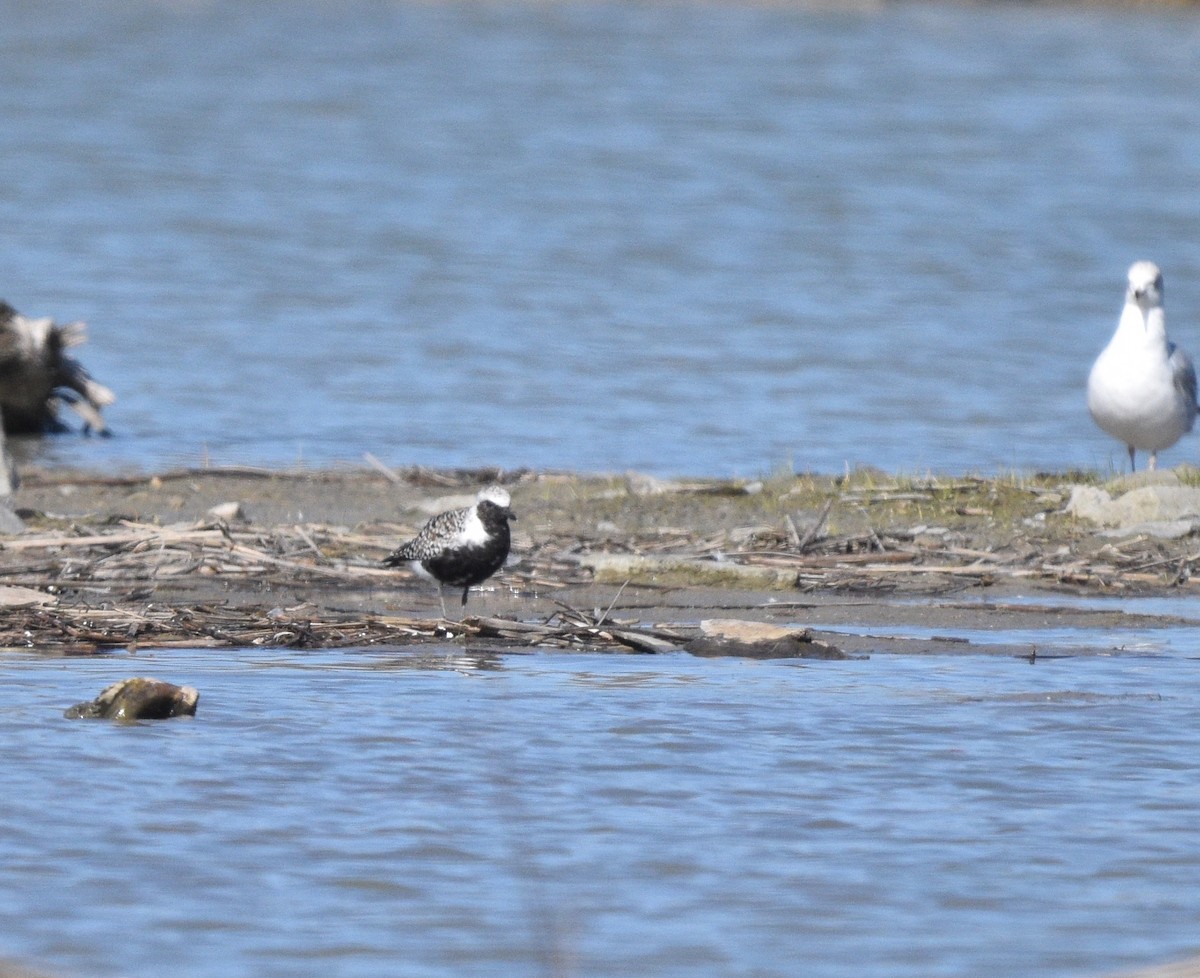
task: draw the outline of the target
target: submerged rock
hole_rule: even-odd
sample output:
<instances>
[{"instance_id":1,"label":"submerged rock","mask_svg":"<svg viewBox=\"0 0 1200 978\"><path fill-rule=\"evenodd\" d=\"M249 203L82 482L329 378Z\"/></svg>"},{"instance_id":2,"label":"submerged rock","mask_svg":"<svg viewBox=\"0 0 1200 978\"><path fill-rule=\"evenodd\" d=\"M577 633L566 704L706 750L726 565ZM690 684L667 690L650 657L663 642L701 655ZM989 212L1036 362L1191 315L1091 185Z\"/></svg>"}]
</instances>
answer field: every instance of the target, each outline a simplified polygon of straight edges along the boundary
<instances>
[{"instance_id":1,"label":"submerged rock","mask_svg":"<svg viewBox=\"0 0 1200 978\"><path fill-rule=\"evenodd\" d=\"M746 642L712 636L700 637L685 645L685 650L698 657L735 657L759 659L793 658L841 660L852 658L835 646L814 638L810 635L793 635L774 640Z\"/></svg>"},{"instance_id":2,"label":"submerged rock","mask_svg":"<svg viewBox=\"0 0 1200 978\"><path fill-rule=\"evenodd\" d=\"M710 657L727 656L766 659L782 658L845 659L852 658L832 644L814 638L811 629L784 627L764 623L732 619L709 619L701 622L702 635L684 646L693 655Z\"/></svg>"},{"instance_id":3,"label":"submerged rock","mask_svg":"<svg viewBox=\"0 0 1200 978\"><path fill-rule=\"evenodd\" d=\"M81 321L58 325L49 317L33 319L20 314L0 299L0 406L4 431L9 434L43 434L68 430L58 415L59 404L66 403L82 418L86 430L107 434L109 429L100 412L102 408L116 401L113 391L93 380L81 364L65 351L86 341L86 326Z\"/></svg>"},{"instance_id":4,"label":"submerged rock","mask_svg":"<svg viewBox=\"0 0 1200 978\"><path fill-rule=\"evenodd\" d=\"M124 721L143 719L157 719L196 714L199 692L191 686L178 686L152 678L134 677L117 682L104 689L93 701L77 704L64 711L65 718L106 718Z\"/></svg>"}]
</instances>

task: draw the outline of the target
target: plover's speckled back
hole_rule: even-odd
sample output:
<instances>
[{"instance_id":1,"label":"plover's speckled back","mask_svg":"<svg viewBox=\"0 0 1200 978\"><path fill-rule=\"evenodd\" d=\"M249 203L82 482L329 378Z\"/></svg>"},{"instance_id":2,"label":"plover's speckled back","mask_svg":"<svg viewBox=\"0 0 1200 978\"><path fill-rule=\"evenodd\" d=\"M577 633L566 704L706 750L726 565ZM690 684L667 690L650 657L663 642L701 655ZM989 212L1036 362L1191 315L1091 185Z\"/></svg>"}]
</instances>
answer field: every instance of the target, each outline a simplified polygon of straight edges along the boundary
<instances>
[{"instance_id":1,"label":"plover's speckled back","mask_svg":"<svg viewBox=\"0 0 1200 978\"><path fill-rule=\"evenodd\" d=\"M1163 301L1163 277L1158 267L1150 261L1137 261L1129 270L1125 304L1115 333L1092 367L1088 382L1088 409L1100 428L1126 445L1132 469L1136 450L1150 451L1149 468L1154 470L1158 452L1174 445L1185 433L1191 431L1197 414L1197 379L1190 357L1167 339Z\"/></svg>"},{"instance_id":2,"label":"plover's speckled back","mask_svg":"<svg viewBox=\"0 0 1200 978\"><path fill-rule=\"evenodd\" d=\"M470 587L483 582L502 567L510 551L510 531L508 521L516 518L512 512L509 492L498 486L489 486L479 492L474 505L437 514L428 521L415 538L399 547L383 561L388 566L409 565L414 571L438 583L443 616L446 616L442 588L447 585L462 588L462 607L466 605Z\"/></svg>"}]
</instances>

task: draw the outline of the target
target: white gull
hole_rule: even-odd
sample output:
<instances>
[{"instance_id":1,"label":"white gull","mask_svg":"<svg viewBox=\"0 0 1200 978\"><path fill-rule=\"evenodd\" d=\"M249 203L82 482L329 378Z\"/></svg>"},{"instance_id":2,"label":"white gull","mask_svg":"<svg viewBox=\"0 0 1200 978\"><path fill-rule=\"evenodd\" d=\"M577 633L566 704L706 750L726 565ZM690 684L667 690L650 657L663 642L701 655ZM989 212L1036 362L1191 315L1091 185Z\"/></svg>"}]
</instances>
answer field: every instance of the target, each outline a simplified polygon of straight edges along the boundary
<instances>
[{"instance_id":1,"label":"white gull","mask_svg":"<svg viewBox=\"0 0 1200 978\"><path fill-rule=\"evenodd\" d=\"M1157 265L1149 261L1137 261L1130 267L1124 308L1113 337L1096 360L1089 375L1087 399L1089 411L1099 427L1126 446L1133 470L1136 450L1150 452L1148 469L1155 470L1158 452L1174 445L1184 434L1192 430L1197 411L1197 377L1190 357L1167 339L1163 301L1163 277Z\"/></svg>"}]
</instances>

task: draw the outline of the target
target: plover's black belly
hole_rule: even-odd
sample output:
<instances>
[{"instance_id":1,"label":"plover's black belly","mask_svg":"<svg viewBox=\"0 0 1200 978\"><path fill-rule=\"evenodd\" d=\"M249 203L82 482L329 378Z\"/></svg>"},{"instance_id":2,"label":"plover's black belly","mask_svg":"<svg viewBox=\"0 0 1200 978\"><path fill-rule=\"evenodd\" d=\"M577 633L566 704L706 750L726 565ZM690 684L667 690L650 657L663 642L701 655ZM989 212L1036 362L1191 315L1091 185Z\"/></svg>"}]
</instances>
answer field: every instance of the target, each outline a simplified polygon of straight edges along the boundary
<instances>
[{"instance_id":1,"label":"plover's black belly","mask_svg":"<svg viewBox=\"0 0 1200 978\"><path fill-rule=\"evenodd\" d=\"M483 582L503 566L509 550L508 533L490 538L481 546L455 548L422 560L420 565L435 579L445 585L461 587L470 587Z\"/></svg>"}]
</instances>

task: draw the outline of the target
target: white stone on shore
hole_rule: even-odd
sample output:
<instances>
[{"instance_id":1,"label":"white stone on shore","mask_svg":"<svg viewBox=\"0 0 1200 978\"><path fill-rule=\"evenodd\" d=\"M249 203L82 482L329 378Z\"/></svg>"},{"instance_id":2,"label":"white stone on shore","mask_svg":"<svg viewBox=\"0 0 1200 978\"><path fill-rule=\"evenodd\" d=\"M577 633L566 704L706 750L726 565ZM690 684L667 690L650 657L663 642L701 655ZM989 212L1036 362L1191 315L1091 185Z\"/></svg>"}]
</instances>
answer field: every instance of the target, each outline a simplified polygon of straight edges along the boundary
<instances>
[{"instance_id":1,"label":"white stone on shore","mask_svg":"<svg viewBox=\"0 0 1200 978\"><path fill-rule=\"evenodd\" d=\"M757 642L772 642L794 637L805 638L811 636L811 630L797 626L782 626L769 623L739 619L702 619L700 625L702 634L706 636L750 643Z\"/></svg>"},{"instance_id":2,"label":"white stone on shore","mask_svg":"<svg viewBox=\"0 0 1200 978\"><path fill-rule=\"evenodd\" d=\"M59 599L55 596L36 589L14 585L0 586L0 608L12 609L22 607L55 605Z\"/></svg>"},{"instance_id":3,"label":"white stone on shore","mask_svg":"<svg viewBox=\"0 0 1200 978\"><path fill-rule=\"evenodd\" d=\"M1070 514L1109 528L1103 535L1118 536L1141 534L1167 539L1178 538L1200 530L1200 487L1170 484L1170 480L1164 480L1165 484L1146 485L1126 491L1115 496L1107 490L1093 486L1074 486L1065 510Z\"/></svg>"},{"instance_id":4,"label":"white stone on shore","mask_svg":"<svg viewBox=\"0 0 1200 978\"><path fill-rule=\"evenodd\" d=\"M227 522L243 521L247 518L242 504L237 501L228 501L213 506L206 512L209 518L220 521Z\"/></svg>"}]
</instances>

